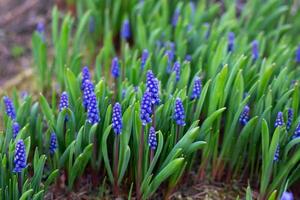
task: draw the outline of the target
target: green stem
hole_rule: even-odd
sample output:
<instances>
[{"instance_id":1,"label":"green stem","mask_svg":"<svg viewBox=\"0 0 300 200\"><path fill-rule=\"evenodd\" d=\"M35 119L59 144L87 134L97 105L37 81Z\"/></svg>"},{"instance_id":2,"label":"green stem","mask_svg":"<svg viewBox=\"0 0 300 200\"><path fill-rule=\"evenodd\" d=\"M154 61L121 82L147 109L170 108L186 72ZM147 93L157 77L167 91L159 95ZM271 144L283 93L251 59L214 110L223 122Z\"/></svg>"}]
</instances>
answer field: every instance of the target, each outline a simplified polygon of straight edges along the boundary
<instances>
[{"instance_id":1,"label":"green stem","mask_svg":"<svg viewBox=\"0 0 300 200\"><path fill-rule=\"evenodd\" d=\"M115 142L114 147L115 145L115 149L114 166L114 193L117 198L119 196L118 179L118 167L119 151L119 139L120 141L119 135L116 135Z\"/></svg>"},{"instance_id":2,"label":"green stem","mask_svg":"<svg viewBox=\"0 0 300 200\"><path fill-rule=\"evenodd\" d=\"M144 144L144 126L142 126L141 130L140 143L138 148L139 148L138 164L136 185L136 189L137 197L136 195L137 200L140 200L141 198L141 190L140 186L142 178L142 162L143 158Z\"/></svg>"}]
</instances>

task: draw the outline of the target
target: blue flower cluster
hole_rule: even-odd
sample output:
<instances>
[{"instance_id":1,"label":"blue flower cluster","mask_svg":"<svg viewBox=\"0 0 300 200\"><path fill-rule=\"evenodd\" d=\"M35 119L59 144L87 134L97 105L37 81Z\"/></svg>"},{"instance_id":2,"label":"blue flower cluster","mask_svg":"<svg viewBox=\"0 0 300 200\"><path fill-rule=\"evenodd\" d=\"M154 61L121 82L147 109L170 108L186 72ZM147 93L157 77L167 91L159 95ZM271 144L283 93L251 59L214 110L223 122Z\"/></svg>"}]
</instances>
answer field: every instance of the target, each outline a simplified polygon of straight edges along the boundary
<instances>
[{"instance_id":1,"label":"blue flower cluster","mask_svg":"<svg viewBox=\"0 0 300 200\"><path fill-rule=\"evenodd\" d=\"M194 83L193 89L192 92L191 97L192 101L194 99L198 99L200 96L202 89L202 82L200 78L198 77L196 77Z\"/></svg>"},{"instance_id":2,"label":"blue flower cluster","mask_svg":"<svg viewBox=\"0 0 300 200\"><path fill-rule=\"evenodd\" d=\"M183 104L180 98L176 98L175 104L174 115L173 117L177 125L181 126L185 126L185 113Z\"/></svg>"},{"instance_id":3,"label":"blue flower cluster","mask_svg":"<svg viewBox=\"0 0 300 200\"><path fill-rule=\"evenodd\" d=\"M258 59L259 57L259 44L257 40L254 40L252 43L252 58L254 61Z\"/></svg>"},{"instance_id":4,"label":"blue flower cluster","mask_svg":"<svg viewBox=\"0 0 300 200\"><path fill-rule=\"evenodd\" d=\"M149 56L149 53L147 49L144 49L142 53L141 60L141 68L144 69L146 63Z\"/></svg>"},{"instance_id":5,"label":"blue flower cluster","mask_svg":"<svg viewBox=\"0 0 300 200\"><path fill-rule=\"evenodd\" d=\"M180 76L181 66L179 61L176 61L173 66L173 71L175 72L176 76L176 81L178 82L180 80Z\"/></svg>"},{"instance_id":6,"label":"blue flower cluster","mask_svg":"<svg viewBox=\"0 0 300 200\"><path fill-rule=\"evenodd\" d=\"M120 70L119 61L117 57L114 57L111 64L111 73L114 78L118 78L120 75Z\"/></svg>"},{"instance_id":7,"label":"blue flower cluster","mask_svg":"<svg viewBox=\"0 0 300 200\"><path fill-rule=\"evenodd\" d=\"M87 80L91 80L89 79L91 78L89 70L87 66L86 66L82 68L82 75L81 90L83 91L85 87L86 83Z\"/></svg>"},{"instance_id":8,"label":"blue flower cluster","mask_svg":"<svg viewBox=\"0 0 300 200\"><path fill-rule=\"evenodd\" d=\"M234 49L234 44L235 36L233 32L229 32L228 37L228 50L227 48L228 52L232 52Z\"/></svg>"},{"instance_id":9,"label":"blue flower cluster","mask_svg":"<svg viewBox=\"0 0 300 200\"><path fill-rule=\"evenodd\" d=\"M275 128L280 127L284 125L283 113L282 112L278 112L277 117L275 121L275 126L274 124Z\"/></svg>"},{"instance_id":10,"label":"blue flower cluster","mask_svg":"<svg viewBox=\"0 0 300 200\"><path fill-rule=\"evenodd\" d=\"M63 111L62 110L69 107L69 100L68 95L66 91L64 91L61 95L60 101L59 104L59 111Z\"/></svg>"},{"instance_id":11,"label":"blue flower cluster","mask_svg":"<svg viewBox=\"0 0 300 200\"><path fill-rule=\"evenodd\" d=\"M154 150L157 148L157 140L156 133L154 127L150 127L148 139L148 144L151 149Z\"/></svg>"},{"instance_id":12,"label":"blue flower cluster","mask_svg":"<svg viewBox=\"0 0 300 200\"><path fill-rule=\"evenodd\" d=\"M17 173L20 173L26 166L26 150L24 142L21 138L20 140L17 141L15 150L14 159L14 166L15 166L13 171Z\"/></svg>"},{"instance_id":13,"label":"blue flower cluster","mask_svg":"<svg viewBox=\"0 0 300 200\"><path fill-rule=\"evenodd\" d=\"M141 103L140 114L140 118L142 122L143 126L146 126L147 124L152 122L151 116L152 114L152 96L150 92L148 91L146 91L143 96Z\"/></svg>"},{"instance_id":14,"label":"blue flower cluster","mask_svg":"<svg viewBox=\"0 0 300 200\"><path fill-rule=\"evenodd\" d=\"M122 111L121 106L118 102L116 103L115 104L113 108L112 121L112 126L115 133L117 135L121 134L122 130Z\"/></svg>"},{"instance_id":15,"label":"blue flower cluster","mask_svg":"<svg viewBox=\"0 0 300 200\"><path fill-rule=\"evenodd\" d=\"M239 119L240 124L243 126L244 126L248 123L249 119L250 111L250 107L247 105L246 105L243 110L243 111L240 116Z\"/></svg>"},{"instance_id":16,"label":"blue flower cluster","mask_svg":"<svg viewBox=\"0 0 300 200\"><path fill-rule=\"evenodd\" d=\"M17 136L20 130L20 124L19 126L18 122L14 121L16 122L13 122L12 127L13 138L15 139Z\"/></svg>"},{"instance_id":17,"label":"blue flower cluster","mask_svg":"<svg viewBox=\"0 0 300 200\"><path fill-rule=\"evenodd\" d=\"M50 143L49 147L50 155L53 155L55 152L57 148L57 137L55 133L53 132L52 131L50 138Z\"/></svg>"},{"instance_id":18,"label":"blue flower cluster","mask_svg":"<svg viewBox=\"0 0 300 200\"><path fill-rule=\"evenodd\" d=\"M8 116L13 120L17 119L16 118L16 112L12 101L9 97L5 96L3 97L5 98L3 98L6 110L6 112L7 116Z\"/></svg>"},{"instance_id":19,"label":"blue flower cluster","mask_svg":"<svg viewBox=\"0 0 300 200\"><path fill-rule=\"evenodd\" d=\"M121 33L121 37L126 40L128 40L130 38L131 34L130 28L130 24L128 19L125 19L123 22Z\"/></svg>"},{"instance_id":20,"label":"blue flower cluster","mask_svg":"<svg viewBox=\"0 0 300 200\"><path fill-rule=\"evenodd\" d=\"M287 131L289 131L291 127L293 119L293 111L290 107L288 110L288 114L286 126Z\"/></svg>"},{"instance_id":21,"label":"blue flower cluster","mask_svg":"<svg viewBox=\"0 0 300 200\"><path fill-rule=\"evenodd\" d=\"M159 83L157 78L156 78L151 70L148 70L147 74L147 78L146 83L147 89L151 95L152 99L151 97L152 104L157 105L160 103L159 92Z\"/></svg>"}]
</instances>

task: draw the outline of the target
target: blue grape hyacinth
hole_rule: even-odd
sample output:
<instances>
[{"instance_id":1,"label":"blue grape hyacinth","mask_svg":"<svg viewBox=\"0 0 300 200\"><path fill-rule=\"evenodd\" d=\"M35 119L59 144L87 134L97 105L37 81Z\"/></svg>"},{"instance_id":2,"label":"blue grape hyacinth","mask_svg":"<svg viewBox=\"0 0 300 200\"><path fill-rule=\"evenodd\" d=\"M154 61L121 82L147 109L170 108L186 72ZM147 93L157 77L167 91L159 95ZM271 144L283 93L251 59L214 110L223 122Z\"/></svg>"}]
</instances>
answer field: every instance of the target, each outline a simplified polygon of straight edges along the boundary
<instances>
[{"instance_id":1,"label":"blue grape hyacinth","mask_svg":"<svg viewBox=\"0 0 300 200\"><path fill-rule=\"evenodd\" d=\"M296 138L300 137L300 122L299 122L296 128L292 137L292 139L296 139Z\"/></svg>"},{"instance_id":2,"label":"blue grape hyacinth","mask_svg":"<svg viewBox=\"0 0 300 200\"><path fill-rule=\"evenodd\" d=\"M191 98L192 100L197 99L199 98L202 90L202 82L200 78L198 77L196 77L194 83L193 89L192 91Z\"/></svg>"},{"instance_id":3,"label":"blue grape hyacinth","mask_svg":"<svg viewBox=\"0 0 300 200\"><path fill-rule=\"evenodd\" d=\"M141 60L141 68L144 69L146 63L149 56L149 53L147 49L144 49L142 53Z\"/></svg>"},{"instance_id":4,"label":"blue grape hyacinth","mask_svg":"<svg viewBox=\"0 0 300 200\"><path fill-rule=\"evenodd\" d=\"M160 103L159 92L159 83L157 78L156 78L151 70L148 70L147 75L147 79L146 83L147 89L150 93L152 98L151 97L152 104L158 105Z\"/></svg>"},{"instance_id":5,"label":"blue grape hyacinth","mask_svg":"<svg viewBox=\"0 0 300 200\"><path fill-rule=\"evenodd\" d=\"M278 144L274 155L274 159L272 159L276 162L280 161L279 160L280 154L280 148Z\"/></svg>"},{"instance_id":6,"label":"blue grape hyacinth","mask_svg":"<svg viewBox=\"0 0 300 200\"><path fill-rule=\"evenodd\" d=\"M130 37L131 36L130 23L128 19L125 19L123 22L122 28L121 31L121 37L126 40L128 40Z\"/></svg>"},{"instance_id":7,"label":"blue grape hyacinth","mask_svg":"<svg viewBox=\"0 0 300 200\"><path fill-rule=\"evenodd\" d=\"M14 166L15 166L13 171L17 173L21 172L26 166L26 150L24 142L21 138L20 140L17 141L15 150L14 159Z\"/></svg>"},{"instance_id":8,"label":"blue grape hyacinth","mask_svg":"<svg viewBox=\"0 0 300 200\"><path fill-rule=\"evenodd\" d=\"M117 57L114 57L111 64L111 73L114 78L118 78L120 75L120 70L119 61Z\"/></svg>"},{"instance_id":9,"label":"blue grape hyacinth","mask_svg":"<svg viewBox=\"0 0 300 200\"><path fill-rule=\"evenodd\" d=\"M296 51L296 62L299 63L300 63L300 45L299 45Z\"/></svg>"},{"instance_id":10,"label":"blue grape hyacinth","mask_svg":"<svg viewBox=\"0 0 300 200\"><path fill-rule=\"evenodd\" d=\"M115 104L113 108L112 119L112 126L115 133L117 135L121 134L123 125L122 124L122 111L121 106L118 102L116 103Z\"/></svg>"},{"instance_id":11,"label":"blue grape hyacinth","mask_svg":"<svg viewBox=\"0 0 300 200\"><path fill-rule=\"evenodd\" d=\"M99 122L100 121L99 110L97 101L96 96L94 91L93 90L90 94L88 103L87 112L87 121L91 124L93 125L94 124Z\"/></svg>"},{"instance_id":12,"label":"blue grape hyacinth","mask_svg":"<svg viewBox=\"0 0 300 200\"><path fill-rule=\"evenodd\" d=\"M154 127L150 127L148 139L148 144L151 149L154 150L157 148L157 140L156 133Z\"/></svg>"},{"instance_id":13,"label":"blue grape hyacinth","mask_svg":"<svg viewBox=\"0 0 300 200\"><path fill-rule=\"evenodd\" d=\"M94 86L92 82L88 80L86 80L85 84L84 82L85 87L83 91L83 105L85 109L86 110L87 110L90 100L90 96L94 91Z\"/></svg>"},{"instance_id":14,"label":"blue grape hyacinth","mask_svg":"<svg viewBox=\"0 0 300 200\"><path fill-rule=\"evenodd\" d=\"M254 40L252 43L252 58L254 61L258 59L259 57L259 44L257 40Z\"/></svg>"},{"instance_id":15,"label":"blue grape hyacinth","mask_svg":"<svg viewBox=\"0 0 300 200\"><path fill-rule=\"evenodd\" d=\"M293 111L290 107L288 110L288 114L286 126L287 131L289 131L291 127L293 120Z\"/></svg>"},{"instance_id":16,"label":"blue grape hyacinth","mask_svg":"<svg viewBox=\"0 0 300 200\"><path fill-rule=\"evenodd\" d=\"M180 80L180 76L181 66L179 62L180 61L176 61L173 66L173 71L175 72L176 76L176 81L178 82Z\"/></svg>"},{"instance_id":17,"label":"blue grape hyacinth","mask_svg":"<svg viewBox=\"0 0 300 200\"><path fill-rule=\"evenodd\" d=\"M249 119L250 111L250 107L247 105L246 105L243 110L239 118L239 121L242 126L244 126L248 123Z\"/></svg>"},{"instance_id":18,"label":"blue grape hyacinth","mask_svg":"<svg viewBox=\"0 0 300 200\"><path fill-rule=\"evenodd\" d=\"M173 117L177 125L181 126L185 126L185 112L183 104L180 98L176 98L174 111L174 115Z\"/></svg>"},{"instance_id":19,"label":"blue grape hyacinth","mask_svg":"<svg viewBox=\"0 0 300 200\"><path fill-rule=\"evenodd\" d=\"M284 191L280 199L281 200L294 200L293 194L294 193L290 192L285 191L285 193Z\"/></svg>"},{"instance_id":20,"label":"blue grape hyacinth","mask_svg":"<svg viewBox=\"0 0 300 200\"><path fill-rule=\"evenodd\" d=\"M18 122L13 122L12 127L13 138L14 140L17 136L20 130L20 126Z\"/></svg>"},{"instance_id":21,"label":"blue grape hyacinth","mask_svg":"<svg viewBox=\"0 0 300 200\"><path fill-rule=\"evenodd\" d=\"M229 32L228 37L228 52L232 52L234 50L234 46L235 36L233 32Z\"/></svg>"},{"instance_id":22,"label":"blue grape hyacinth","mask_svg":"<svg viewBox=\"0 0 300 200\"><path fill-rule=\"evenodd\" d=\"M180 10L178 8L176 9L175 10L172 17L172 26L175 27L177 25L180 14Z\"/></svg>"},{"instance_id":23,"label":"blue grape hyacinth","mask_svg":"<svg viewBox=\"0 0 300 200\"><path fill-rule=\"evenodd\" d=\"M167 73L171 73L171 65L173 61L175 56L173 51L171 50L167 50L165 54L167 57Z\"/></svg>"},{"instance_id":24,"label":"blue grape hyacinth","mask_svg":"<svg viewBox=\"0 0 300 200\"><path fill-rule=\"evenodd\" d=\"M45 41L45 24L42 22L38 22L36 28L36 30L38 34L42 40L43 41Z\"/></svg>"},{"instance_id":25,"label":"blue grape hyacinth","mask_svg":"<svg viewBox=\"0 0 300 200\"><path fill-rule=\"evenodd\" d=\"M82 75L81 90L83 91L86 85L86 81L89 80L90 80L91 77L90 74L89 70L87 66L86 66L82 68Z\"/></svg>"},{"instance_id":26,"label":"blue grape hyacinth","mask_svg":"<svg viewBox=\"0 0 300 200\"><path fill-rule=\"evenodd\" d=\"M53 132L52 131L50 138L50 142L49 149L50 155L54 155L55 152L57 148L57 137L55 133Z\"/></svg>"},{"instance_id":27,"label":"blue grape hyacinth","mask_svg":"<svg viewBox=\"0 0 300 200\"><path fill-rule=\"evenodd\" d=\"M150 92L148 91L146 91L143 96L142 98L140 112L140 118L142 122L143 126L146 126L147 124L152 122L151 116L152 114L152 96Z\"/></svg>"},{"instance_id":28,"label":"blue grape hyacinth","mask_svg":"<svg viewBox=\"0 0 300 200\"><path fill-rule=\"evenodd\" d=\"M3 100L5 105L6 111L7 116L8 116L13 120L17 119L16 118L16 112L12 101L9 97L5 96L4 95Z\"/></svg>"},{"instance_id":29,"label":"blue grape hyacinth","mask_svg":"<svg viewBox=\"0 0 300 200\"><path fill-rule=\"evenodd\" d=\"M282 112L278 112L277 117L275 121L275 126L274 124L275 128L280 127L284 125L283 113Z\"/></svg>"},{"instance_id":30,"label":"blue grape hyacinth","mask_svg":"<svg viewBox=\"0 0 300 200\"><path fill-rule=\"evenodd\" d=\"M68 95L66 91L64 91L61 95L59 105L59 110L60 112L64 109L69 107L69 100Z\"/></svg>"}]
</instances>

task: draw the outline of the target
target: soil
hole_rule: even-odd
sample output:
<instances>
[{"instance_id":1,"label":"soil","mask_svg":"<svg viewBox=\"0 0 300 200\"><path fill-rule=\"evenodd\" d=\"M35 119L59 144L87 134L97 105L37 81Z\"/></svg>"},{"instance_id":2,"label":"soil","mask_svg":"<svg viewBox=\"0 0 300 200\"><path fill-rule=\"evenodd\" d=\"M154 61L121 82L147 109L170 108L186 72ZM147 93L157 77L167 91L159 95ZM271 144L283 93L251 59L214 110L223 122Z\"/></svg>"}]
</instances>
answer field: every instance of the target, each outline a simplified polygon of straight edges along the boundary
<instances>
[{"instance_id":1,"label":"soil","mask_svg":"<svg viewBox=\"0 0 300 200\"><path fill-rule=\"evenodd\" d=\"M0 88L4 89L3 88L5 83L10 80L14 77L21 72L30 68L32 64L31 57L31 38L32 34L35 29L38 22L43 22L47 25L50 21L51 9L53 5L53 0L0 0Z\"/></svg>"}]
</instances>

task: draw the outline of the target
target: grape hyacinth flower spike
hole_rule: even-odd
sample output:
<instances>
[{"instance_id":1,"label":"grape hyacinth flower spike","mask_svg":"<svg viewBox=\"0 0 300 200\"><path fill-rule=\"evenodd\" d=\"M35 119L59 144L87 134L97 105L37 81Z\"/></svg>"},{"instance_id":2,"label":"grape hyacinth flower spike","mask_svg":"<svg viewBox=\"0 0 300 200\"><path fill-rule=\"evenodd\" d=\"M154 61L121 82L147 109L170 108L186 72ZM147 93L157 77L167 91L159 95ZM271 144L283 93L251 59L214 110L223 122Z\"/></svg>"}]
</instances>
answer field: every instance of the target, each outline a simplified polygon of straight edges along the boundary
<instances>
[{"instance_id":1,"label":"grape hyacinth flower spike","mask_svg":"<svg viewBox=\"0 0 300 200\"><path fill-rule=\"evenodd\" d=\"M149 56L149 53L147 49L144 49L142 53L141 60L141 68L144 69L146 63Z\"/></svg>"},{"instance_id":2,"label":"grape hyacinth flower spike","mask_svg":"<svg viewBox=\"0 0 300 200\"><path fill-rule=\"evenodd\" d=\"M82 68L82 75L81 90L83 91L86 85L85 83L88 79L90 82L90 78L91 78L89 70L87 66L86 66Z\"/></svg>"},{"instance_id":3,"label":"grape hyacinth flower spike","mask_svg":"<svg viewBox=\"0 0 300 200\"><path fill-rule=\"evenodd\" d=\"M172 19L172 26L175 27L177 26L175 25L177 25L180 14L180 10L177 8L176 8L173 14Z\"/></svg>"},{"instance_id":4,"label":"grape hyacinth flower spike","mask_svg":"<svg viewBox=\"0 0 300 200\"><path fill-rule=\"evenodd\" d=\"M292 139L295 139L300 137L300 122L299 122L296 128L292 137Z\"/></svg>"},{"instance_id":5,"label":"grape hyacinth flower spike","mask_svg":"<svg viewBox=\"0 0 300 200\"><path fill-rule=\"evenodd\" d=\"M142 98L140 112L140 118L142 122L143 126L146 126L147 124L152 122L151 116L152 114L152 96L150 92L148 91L146 91L143 96Z\"/></svg>"},{"instance_id":6,"label":"grape hyacinth flower spike","mask_svg":"<svg viewBox=\"0 0 300 200\"><path fill-rule=\"evenodd\" d=\"M284 191L280 199L281 200L294 200L293 194L294 193L290 192L285 191L285 193Z\"/></svg>"},{"instance_id":7,"label":"grape hyacinth flower spike","mask_svg":"<svg viewBox=\"0 0 300 200\"><path fill-rule=\"evenodd\" d=\"M148 139L148 144L151 150L155 150L157 147L157 139L154 127L150 127Z\"/></svg>"},{"instance_id":8,"label":"grape hyacinth flower spike","mask_svg":"<svg viewBox=\"0 0 300 200\"><path fill-rule=\"evenodd\" d=\"M20 173L26 166L26 150L24 142L21 138L20 140L17 141L15 150L14 159L14 166L15 166L13 171L17 173Z\"/></svg>"},{"instance_id":9,"label":"grape hyacinth flower spike","mask_svg":"<svg viewBox=\"0 0 300 200\"><path fill-rule=\"evenodd\" d=\"M87 109L87 121L92 125L99 122L100 121L99 110L97 101L96 96L94 90L94 86L92 82L88 81L86 81L86 87L84 91L84 99L86 99Z\"/></svg>"},{"instance_id":10,"label":"grape hyacinth flower spike","mask_svg":"<svg viewBox=\"0 0 300 200\"><path fill-rule=\"evenodd\" d=\"M36 30L42 41L45 42L45 24L42 22L38 22L36 28Z\"/></svg>"},{"instance_id":11,"label":"grape hyacinth flower spike","mask_svg":"<svg viewBox=\"0 0 300 200\"><path fill-rule=\"evenodd\" d=\"M282 112L278 112L277 117L275 121L275 126L274 124L275 128L280 127L284 125L283 113Z\"/></svg>"},{"instance_id":12,"label":"grape hyacinth flower spike","mask_svg":"<svg viewBox=\"0 0 300 200\"><path fill-rule=\"evenodd\" d=\"M119 61L117 57L114 57L111 64L111 73L114 78L118 78L120 75L120 70Z\"/></svg>"},{"instance_id":13,"label":"grape hyacinth flower spike","mask_svg":"<svg viewBox=\"0 0 300 200\"><path fill-rule=\"evenodd\" d=\"M229 32L228 37L228 52L232 52L234 50L234 46L235 36L233 32Z\"/></svg>"},{"instance_id":14,"label":"grape hyacinth flower spike","mask_svg":"<svg viewBox=\"0 0 300 200\"><path fill-rule=\"evenodd\" d=\"M173 70L175 72L176 76L176 81L178 82L180 79L180 73L181 67L179 61L177 61L174 63Z\"/></svg>"},{"instance_id":15,"label":"grape hyacinth flower spike","mask_svg":"<svg viewBox=\"0 0 300 200\"><path fill-rule=\"evenodd\" d=\"M55 133L53 132L52 131L50 138L50 142L49 149L50 155L54 155L55 152L57 148L57 137Z\"/></svg>"},{"instance_id":16,"label":"grape hyacinth flower spike","mask_svg":"<svg viewBox=\"0 0 300 200\"><path fill-rule=\"evenodd\" d=\"M146 85L147 89L151 95L152 98L151 99L153 105L158 105L160 103L159 92L159 86L158 79L156 78L151 70L148 70L147 74L147 78Z\"/></svg>"},{"instance_id":17,"label":"grape hyacinth flower spike","mask_svg":"<svg viewBox=\"0 0 300 200\"><path fill-rule=\"evenodd\" d=\"M296 51L296 62L299 63L300 63L300 45L299 45Z\"/></svg>"},{"instance_id":18,"label":"grape hyacinth flower spike","mask_svg":"<svg viewBox=\"0 0 300 200\"><path fill-rule=\"evenodd\" d=\"M290 107L288 110L288 114L286 126L287 131L289 131L291 127L293 119L293 111Z\"/></svg>"},{"instance_id":19,"label":"grape hyacinth flower spike","mask_svg":"<svg viewBox=\"0 0 300 200\"><path fill-rule=\"evenodd\" d=\"M123 22L122 28L121 31L121 36L124 40L128 40L129 39L131 35L130 24L128 19L125 19Z\"/></svg>"},{"instance_id":20,"label":"grape hyacinth flower spike","mask_svg":"<svg viewBox=\"0 0 300 200\"><path fill-rule=\"evenodd\" d=\"M90 97L91 95L94 91L94 86L91 81L87 80L86 80L84 84L85 86L83 92L83 105L85 109L86 111L87 109L90 101Z\"/></svg>"},{"instance_id":21,"label":"grape hyacinth flower spike","mask_svg":"<svg viewBox=\"0 0 300 200\"><path fill-rule=\"evenodd\" d=\"M122 111L121 106L118 102L116 103L115 104L113 108L112 121L112 126L115 134L117 135L121 134L123 125L122 124Z\"/></svg>"},{"instance_id":22,"label":"grape hyacinth flower spike","mask_svg":"<svg viewBox=\"0 0 300 200\"><path fill-rule=\"evenodd\" d=\"M20 130L20 124L19 126L18 122L13 122L12 128L13 138L14 140L16 138Z\"/></svg>"},{"instance_id":23,"label":"grape hyacinth flower spike","mask_svg":"<svg viewBox=\"0 0 300 200\"><path fill-rule=\"evenodd\" d=\"M174 111L174 115L173 117L175 121L178 126L185 126L186 122L185 124L185 111L183 105L183 104L180 98L176 98Z\"/></svg>"},{"instance_id":24,"label":"grape hyacinth flower spike","mask_svg":"<svg viewBox=\"0 0 300 200\"><path fill-rule=\"evenodd\" d=\"M167 50L165 54L167 57L167 71L166 69L167 73L171 73L171 65L173 61L175 56L174 57L174 52L171 50Z\"/></svg>"},{"instance_id":25,"label":"grape hyacinth flower spike","mask_svg":"<svg viewBox=\"0 0 300 200\"><path fill-rule=\"evenodd\" d=\"M7 116L8 116L13 120L17 119L16 118L16 112L12 101L9 97L5 96L4 95L3 100L5 105L6 111Z\"/></svg>"},{"instance_id":26,"label":"grape hyacinth flower spike","mask_svg":"<svg viewBox=\"0 0 300 200\"><path fill-rule=\"evenodd\" d=\"M64 91L61 95L59 106L59 110L60 112L64 109L69 107L69 100L67 92Z\"/></svg>"},{"instance_id":27,"label":"grape hyacinth flower spike","mask_svg":"<svg viewBox=\"0 0 300 200\"><path fill-rule=\"evenodd\" d=\"M201 97L200 96L202 89L202 82L200 78L198 77L195 78L195 79L193 88L191 96L191 100L197 99Z\"/></svg>"},{"instance_id":28,"label":"grape hyacinth flower spike","mask_svg":"<svg viewBox=\"0 0 300 200\"><path fill-rule=\"evenodd\" d=\"M259 57L259 44L257 40L254 40L252 43L252 58L254 61L258 59Z\"/></svg>"},{"instance_id":29,"label":"grape hyacinth flower spike","mask_svg":"<svg viewBox=\"0 0 300 200\"><path fill-rule=\"evenodd\" d=\"M239 121L242 126L245 126L248 122L249 121L250 107L247 105L246 105L243 110L243 111L240 116Z\"/></svg>"}]
</instances>

